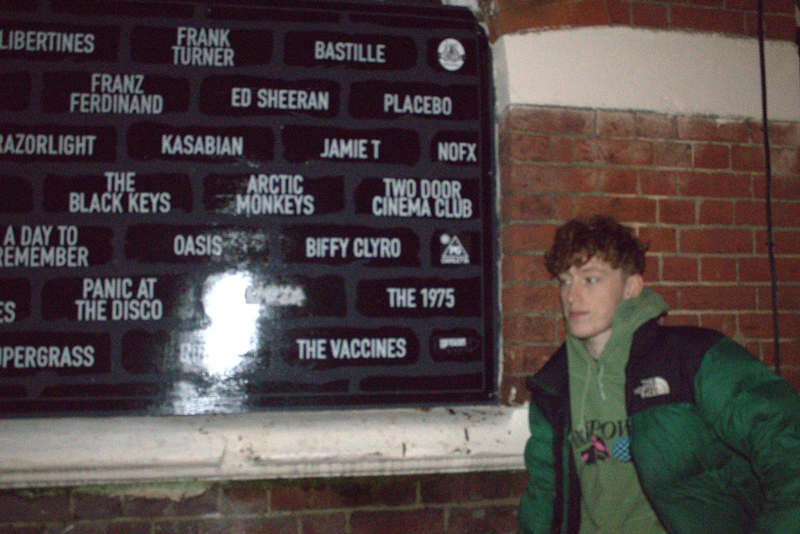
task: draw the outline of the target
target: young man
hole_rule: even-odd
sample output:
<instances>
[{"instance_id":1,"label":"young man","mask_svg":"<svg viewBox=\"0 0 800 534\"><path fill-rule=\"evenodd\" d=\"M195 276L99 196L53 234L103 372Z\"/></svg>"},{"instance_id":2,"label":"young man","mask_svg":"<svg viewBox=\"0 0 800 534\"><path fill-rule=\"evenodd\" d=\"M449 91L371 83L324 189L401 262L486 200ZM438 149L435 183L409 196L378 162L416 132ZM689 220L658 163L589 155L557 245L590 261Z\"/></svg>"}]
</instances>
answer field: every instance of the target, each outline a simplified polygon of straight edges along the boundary
<instances>
[{"instance_id":1,"label":"young man","mask_svg":"<svg viewBox=\"0 0 800 534\"><path fill-rule=\"evenodd\" d=\"M546 268L559 282L562 311L567 327L567 340L528 384L532 395L530 418L531 435L524 454L530 480L519 507L522 533L629 534L796 534L800 532L800 400L792 388L737 344L716 331L692 327L664 327L657 321L667 310L662 298L644 286L645 246L626 228L607 216L571 220L557 231L554 244L545 255Z\"/></svg>"}]
</instances>

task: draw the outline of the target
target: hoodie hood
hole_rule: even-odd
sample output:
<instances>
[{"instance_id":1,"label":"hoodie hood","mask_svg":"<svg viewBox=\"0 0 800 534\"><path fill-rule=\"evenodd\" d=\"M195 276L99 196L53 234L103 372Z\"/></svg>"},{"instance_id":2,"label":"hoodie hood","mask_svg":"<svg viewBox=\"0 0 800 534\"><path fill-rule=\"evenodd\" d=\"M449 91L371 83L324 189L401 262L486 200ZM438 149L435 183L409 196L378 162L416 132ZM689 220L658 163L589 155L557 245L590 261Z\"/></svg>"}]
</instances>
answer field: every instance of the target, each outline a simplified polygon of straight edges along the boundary
<instances>
[{"instance_id":1,"label":"hoodie hood","mask_svg":"<svg viewBox=\"0 0 800 534\"><path fill-rule=\"evenodd\" d=\"M662 297L650 288L645 287L638 297L623 300L619 302L612 318L612 333L599 358L605 366L621 363L626 364L633 333L646 322L665 313L668 308ZM568 333L566 340L569 355L591 358L588 352L581 341Z\"/></svg>"}]
</instances>

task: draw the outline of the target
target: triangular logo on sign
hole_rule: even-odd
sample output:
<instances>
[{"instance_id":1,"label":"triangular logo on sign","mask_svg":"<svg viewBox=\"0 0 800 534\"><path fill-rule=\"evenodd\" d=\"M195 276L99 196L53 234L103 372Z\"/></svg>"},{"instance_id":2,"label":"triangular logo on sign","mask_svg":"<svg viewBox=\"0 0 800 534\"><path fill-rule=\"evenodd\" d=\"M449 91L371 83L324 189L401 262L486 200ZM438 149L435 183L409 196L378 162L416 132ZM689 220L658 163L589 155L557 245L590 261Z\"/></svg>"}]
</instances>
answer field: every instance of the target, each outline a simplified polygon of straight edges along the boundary
<instances>
[{"instance_id":1,"label":"triangular logo on sign","mask_svg":"<svg viewBox=\"0 0 800 534\"><path fill-rule=\"evenodd\" d=\"M469 264L470 261L468 252L456 235L452 236L441 256L441 264L446 264L450 265L457 264Z\"/></svg>"}]
</instances>

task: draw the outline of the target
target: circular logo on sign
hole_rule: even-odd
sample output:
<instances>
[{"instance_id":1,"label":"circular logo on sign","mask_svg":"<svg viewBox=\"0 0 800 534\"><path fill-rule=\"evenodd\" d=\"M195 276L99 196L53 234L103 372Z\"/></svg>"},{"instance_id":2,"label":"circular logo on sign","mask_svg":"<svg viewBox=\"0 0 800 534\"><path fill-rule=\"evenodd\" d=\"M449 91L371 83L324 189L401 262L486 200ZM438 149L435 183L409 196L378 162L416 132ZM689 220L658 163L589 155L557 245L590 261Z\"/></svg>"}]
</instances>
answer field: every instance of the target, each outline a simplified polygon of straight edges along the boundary
<instances>
[{"instance_id":1,"label":"circular logo on sign","mask_svg":"<svg viewBox=\"0 0 800 534\"><path fill-rule=\"evenodd\" d=\"M465 49L461 42L453 38L447 38L441 42L437 49L439 62L443 68L449 71L457 71L462 67L465 61Z\"/></svg>"}]
</instances>

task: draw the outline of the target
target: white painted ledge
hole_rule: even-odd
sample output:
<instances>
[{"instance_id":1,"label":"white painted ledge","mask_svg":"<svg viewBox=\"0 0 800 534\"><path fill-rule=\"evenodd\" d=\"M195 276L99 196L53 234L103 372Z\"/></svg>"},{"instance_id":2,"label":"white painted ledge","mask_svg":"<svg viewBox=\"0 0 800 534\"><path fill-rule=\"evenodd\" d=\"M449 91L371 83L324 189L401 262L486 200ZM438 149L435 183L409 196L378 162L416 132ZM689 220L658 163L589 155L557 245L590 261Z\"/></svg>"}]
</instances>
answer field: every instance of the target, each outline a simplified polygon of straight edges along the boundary
<instances>
[{"instance_id":1,"label":"white painted ledge","mask_svg":"<svg viewBox=\"0 0 800 534\"><path fill-rule=\"evenodd\" d=\"M290 412L217 416L86 418L0 420L0 487L8 488L158 482L390 475L523 469L523 447L528 436L527 407L484 406L451 408Z\"/></svg>"},{"instance_id":2,"label":"white painted ledge","mask_svg":"<svg viewBox=\"0 0 800 534\"><path fill-rule=\"evenodd\" d=\"M493 46L498 113L513 105L536 105L650 111L668 114L709 115L761 119L761 87L758 45L756 38L733 37L697 32L648 30L623 27L591 27L561 30L551 30L504 35ZM796 44L783 41L766 41L765 46L768 104L768 115L771 120L800 121L800 61Z\"/></svg>"}]
</instances>

